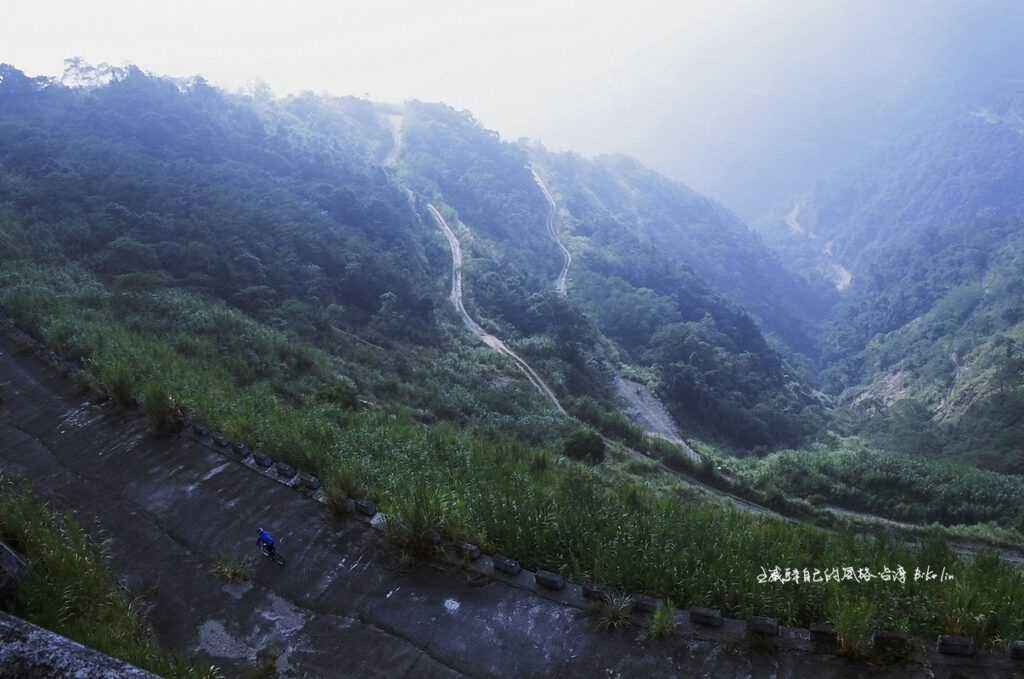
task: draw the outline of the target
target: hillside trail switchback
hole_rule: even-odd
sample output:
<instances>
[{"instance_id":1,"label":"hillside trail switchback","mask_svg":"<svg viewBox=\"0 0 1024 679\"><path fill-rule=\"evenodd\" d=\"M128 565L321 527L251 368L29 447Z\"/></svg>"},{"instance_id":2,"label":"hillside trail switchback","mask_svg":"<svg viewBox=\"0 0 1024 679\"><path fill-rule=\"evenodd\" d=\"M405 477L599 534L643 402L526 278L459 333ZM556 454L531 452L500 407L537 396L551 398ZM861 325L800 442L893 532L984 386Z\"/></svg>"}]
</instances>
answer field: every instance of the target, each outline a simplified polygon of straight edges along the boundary
<instances>
[{"instance_id":1,"label":"hillside trail switchback","mask_svg":"<svg viewBox=\"0 0 1024 679\"><path fill-rule=\"evenodd\" d=\"M568 415L552 390L527 362L510 349L502 340L487 332L470 315L463 304L463 278L462 274L463 260L459 239L439 211L431 204L427 203L427 208L447 239L451 250L452 258L452 271L450 300L462 318L465 325L471 332L493 350L511 359L537 390L551 402L561 415Z\"/></svg>"}]
</instances>

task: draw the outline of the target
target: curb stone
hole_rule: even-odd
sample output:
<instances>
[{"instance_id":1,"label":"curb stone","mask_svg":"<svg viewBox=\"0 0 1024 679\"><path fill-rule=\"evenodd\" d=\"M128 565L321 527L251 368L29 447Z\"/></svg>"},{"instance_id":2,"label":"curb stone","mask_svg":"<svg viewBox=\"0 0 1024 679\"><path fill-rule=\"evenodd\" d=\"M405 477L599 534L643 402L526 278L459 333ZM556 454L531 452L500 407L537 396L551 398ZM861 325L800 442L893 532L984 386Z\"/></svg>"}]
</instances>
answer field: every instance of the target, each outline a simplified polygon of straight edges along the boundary
<instances>
[{"instance_id":1,"label":"curb stone","mask_svg":"<svg viewBox=\"0 0 1024 679\"><path fill-rule=\"evenodd\" d=\"M723 619L720 610L701 607L689 608L690 620L695 624L710 627L721 627L723 624Z\"/></svg>"}]
</instances>

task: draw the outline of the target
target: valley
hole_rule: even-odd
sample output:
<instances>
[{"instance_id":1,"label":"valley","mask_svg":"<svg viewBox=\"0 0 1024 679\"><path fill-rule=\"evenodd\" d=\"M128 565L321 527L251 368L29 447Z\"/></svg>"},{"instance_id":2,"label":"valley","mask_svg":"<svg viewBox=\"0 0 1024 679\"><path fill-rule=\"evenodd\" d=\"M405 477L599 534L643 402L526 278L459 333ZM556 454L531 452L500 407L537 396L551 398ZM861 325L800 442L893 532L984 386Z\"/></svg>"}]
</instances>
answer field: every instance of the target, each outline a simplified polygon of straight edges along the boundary
<instances>
[{"instance_id":1,"label":"valley","mask_svg":"<svg viewBox=\"0 0 1024 679\"><path fill-rule=\"evenodd\" d=\"M1022 635L1024 492L1021 454L1024 322L1019 305L1024 257L1019 200L984 187L1013 185L1021 176L1020 134L990 120L1015 120L1015 108L937 123L860 175L831 177L754 230L723 205L627 157L549 151L538 142L505 140L466 111L413 99L398 106L308 92L283 97L227 92L200 79L168 80L133 67L112 67L102 84L72 87L3 65L0 76L0 310L5 334L18 339L0 360L4 448L0 471L38 481L37 493L117 532L115 566L148 592L167 558L198 582L187 611L156 590L154 623L169 646L240 669L261 660L257 650L281 641L277 672L301 666L314 673L338 661L329 639L366 639L364 663L395 658L381 673L480 677L495 672L491 653L465 653L497 641L504 676L542 676L547 670L635 672L648 656L653 677L675 663L697 672L720 648L696 644L664 656L619 638L609 645L552 594L489 581L457 596L461 618L446 604L461 575L435 553L435 542L470 544L572 580L743 618L765 614L794 629L831 622L857 659L880 625L922 639L957 633L988 650ZM915 582L879 598L865 587L759 588L753 577L765 565L815 566L825 560L864 565L929 562L957 574L946 590ZM255 520L288 534L289 569L279 574L259 566L251 587L221 587L209 573L219 544L237 552ZM163 440L153 436L184 418L318 478L320 503L309 504L249 464L224 468L214 445L183 430ZM349 524L351 506L369 501L393 522L383 534ZM31 367L25 345L50 355L68 383ZM345 571L337 564L384 562L387 574ZM552 653L590 658L582 669L552 659ZM742 653L728 671L743 673L752 661Z\"/></svg>"}]
</instances>

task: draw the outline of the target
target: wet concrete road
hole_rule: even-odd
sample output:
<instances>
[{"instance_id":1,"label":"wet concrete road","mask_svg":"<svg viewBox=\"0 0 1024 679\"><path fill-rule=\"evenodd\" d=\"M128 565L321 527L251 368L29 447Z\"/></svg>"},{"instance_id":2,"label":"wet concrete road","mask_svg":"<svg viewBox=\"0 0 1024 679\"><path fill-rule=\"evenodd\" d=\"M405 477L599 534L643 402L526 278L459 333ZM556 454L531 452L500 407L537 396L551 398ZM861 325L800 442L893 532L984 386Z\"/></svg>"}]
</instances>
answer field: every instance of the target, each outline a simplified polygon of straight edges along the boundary
<instances>
[{"instance_id":1,"label":"wet concrete road","mask_svg":"<svg viewBox=\"0 0 1024 679\"><path fill-rule=\"evenodd\" d=\"M0 470L26 478L36 492L77 513L84 524L98 523L109 538L115 565L129 591L151 602L150 618L166 647L217 663L231 676L240 676L261 657L274 657L280 677L708 677L850 679L862 677L1024 677L1004 661L945 661L939 666L878 669L855 665L839 658L794 651L759 655L708 632L705 639L680 638L663 642L637 642L636 633L597 633L579 610L498 581L475 587L462 573L435 565L402 571L379 533L356 520L336 521L322 505L184 435L171 441L152 438L139 417L84 403L61 380L30 358L12 358L9 347L0 343L0 384L6 403L0 411ZM281 537L281 552L289 561L284 569L259 558L252 583L230 585L210 571L220 558L254 555L257 525Z\"/></svg>"}]
</instances>

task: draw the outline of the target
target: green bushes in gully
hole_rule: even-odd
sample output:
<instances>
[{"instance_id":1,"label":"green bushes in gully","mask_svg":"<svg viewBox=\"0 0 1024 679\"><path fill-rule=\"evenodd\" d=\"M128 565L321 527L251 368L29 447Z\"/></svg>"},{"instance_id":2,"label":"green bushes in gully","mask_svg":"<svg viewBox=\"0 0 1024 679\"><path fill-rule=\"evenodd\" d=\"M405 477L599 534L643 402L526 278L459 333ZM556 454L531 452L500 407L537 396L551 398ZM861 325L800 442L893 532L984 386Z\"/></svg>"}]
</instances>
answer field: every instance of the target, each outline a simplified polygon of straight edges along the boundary
<instances>
[{"instance_id":1,"label":"green bushes in gully","mask_svg":"<svg viewBox=\"0 0 1024 679\"><path fill-rule=\"evenodd\" d=\"M784 623L802 625L830 619L851 630L850 648L864 629L881 627L917 633L962 632L986 641L1024 636L1024 578L991 554L960 561L937 540L920 554L882 540L787 524L715 506L685 506L679 499L654 492L638 481L611 486L596 468L493 434L441 423L428 428L410 419L381 412L356 413L318 397L335 379L328 356L229 310L179 292L154 293L142 299L120 301L94 291L15 287L3 291L2 302L12 315L38 330L52 346L85 357L89 379L112 390L126 374L133 394L158 393L172 398L206 421L277 456L317 472L335 503L347 496L372 496L388 514L401 519L393 533L411 553L428 554L432 530L516 557L526 565L557 570L568 577L671 598L680 605L714 605L733 615L772 614ZM951 582L758 584L761 568L871 567L946 568L957 578Z\"/></svg>"}]
</instances>

